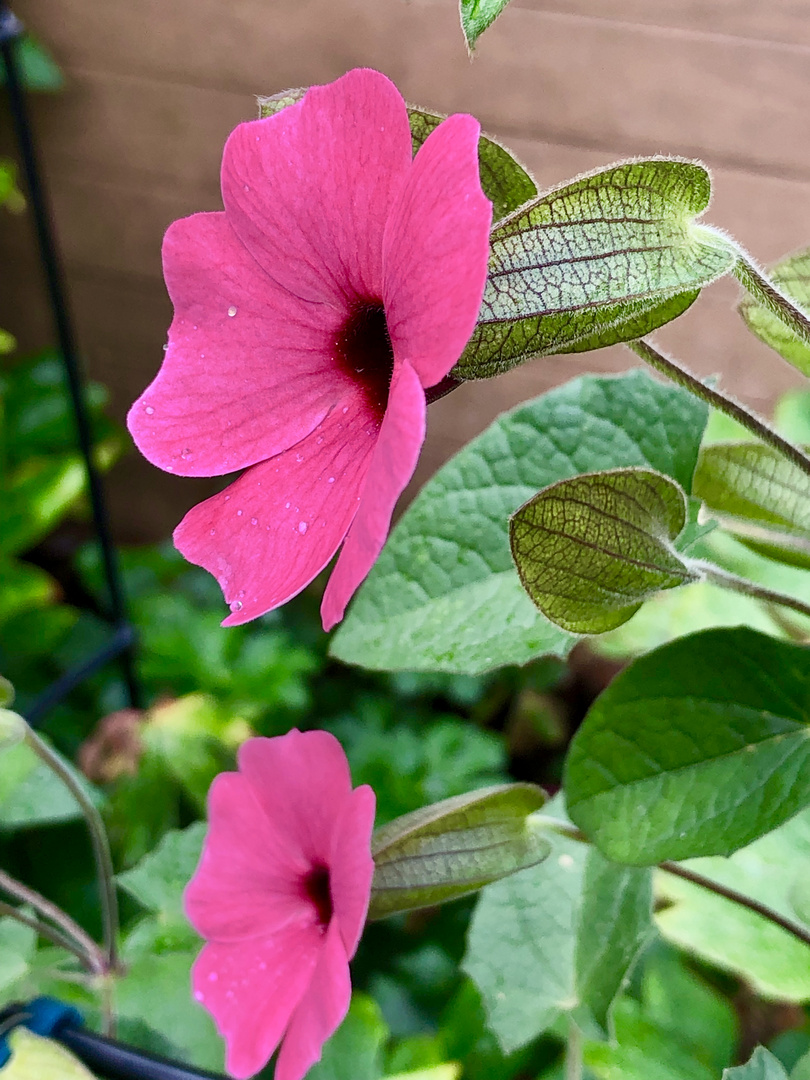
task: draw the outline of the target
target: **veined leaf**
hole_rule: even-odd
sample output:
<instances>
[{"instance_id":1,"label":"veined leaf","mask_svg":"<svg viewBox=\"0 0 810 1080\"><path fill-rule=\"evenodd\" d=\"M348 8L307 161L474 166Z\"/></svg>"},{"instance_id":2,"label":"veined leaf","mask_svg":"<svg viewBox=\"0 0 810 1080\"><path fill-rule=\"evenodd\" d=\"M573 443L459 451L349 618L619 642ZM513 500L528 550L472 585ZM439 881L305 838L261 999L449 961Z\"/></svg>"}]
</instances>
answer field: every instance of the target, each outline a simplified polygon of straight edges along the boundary
<instances>
[{"instance_id":1,"label":"veined leaf","mask_svg":"<svg viewBox=\"0 0 810 1080\"><path fill-rule=\"evenodd\" d=\"M587 474L558 482L537 494L514 514L510 522L511 550L522 582L536 606L552 621L570 631L580 633L601 633L621 625L637 611L642 602L664 589L676 587L698 579L676 553L672 544L686 522L686 499L682 488L660 473L636 468Z\"/></svg>"},{"instance_id":2,"label":"veined leaf","mask_svg":"<svg viewBox=\"0 0 810 1080\"><path fill-rule=\"evenodd\" d=\"M804 374L810 376L810 348L793 334L780 319L750 296L745 296L739 306L739 311L748 327L756 336ZM804 249L775 264L769 271L770 278L783 292L806 310L810 310L810 249Z\"/></svg>"},{"instance_id":3,"label":"veined leaf","mask_svg":"<svg viewBox=\"0 0 810 1080\"><path fill-rule=\"evenodd\" d=\"M480 35L490 26L506 6L509 0L460 0L460 14L463 33L469 50L472 51Z\"/></svg>"},{"instance_id":4,"label":"veined leaf","mask_svg":"<svg viewBox=\"0 0 810 1080\"><path fill-rule=\"evenodd\" d=\"M476 329L453 372L463 379L487 378L514 367L530 357L595 348L637 338L681 313L695 298L701 288L732 270L737 256L720 235L697 224L695 220L710 202L710 178L701 164L661 158L623 163L594 173L545 194L505 219L493 231L488 280Z\"/></svg>"}]
</instances>

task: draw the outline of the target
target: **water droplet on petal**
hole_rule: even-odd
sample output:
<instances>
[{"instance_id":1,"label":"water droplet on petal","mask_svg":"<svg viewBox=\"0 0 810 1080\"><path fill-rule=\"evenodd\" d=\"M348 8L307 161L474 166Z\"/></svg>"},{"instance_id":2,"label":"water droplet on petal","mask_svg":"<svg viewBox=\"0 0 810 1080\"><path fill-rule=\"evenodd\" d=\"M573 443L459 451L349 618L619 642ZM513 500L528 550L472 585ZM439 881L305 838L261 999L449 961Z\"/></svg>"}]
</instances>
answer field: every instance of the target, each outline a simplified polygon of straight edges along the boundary
<instances>
[{"instance_id":1,"label":"water droplet on petal","mask_svg":"<svg viewBox=\"0 0 810 1080\"><path fill-rule=\"evenodd\" d=\"M169 346L169 344L167 343L162 346L164 352L168 350Z\"/></svg>"},{"instance_id":2,"label":"water droplet on petal","mask_svg":"<svg viewBox=\"0 0 810 1080\"><path fill-rule=\"evenodd\" d=\"M195 1001L202 1002L204 999L204 993L200 990L196 990L194 994Z\"/></svg>"},{"instance_id":3,"label":"water droplet on petal","mask_svg":"<svg viewBox=\"0 0 810 1080\"><path fill-rule=\"evenodd\" d=\"M291 504L289 501L285 503L285 509L289 509L291 505Z\"/></svg>"},{"instance_id":4,"label":"water droplet on petal","mask_svg":"<svg viewBox=\"0 0 810 1080\"><path fill-rule=\"evenodd\" d=\"M251 520L251 525L255 526L256 524L257 526L257 519L256 517L252 517Z\"/></svg>"},{"instance_id":5,"label":"water droplet on petal","mask_svg":"<svg viewBox=\"0 0 810 1080\"><path fill-rule=\"evenodd\" d=\"M241 601L234 601L229 604L230 611L234 613L239 611L242 609L243 605Z\"/></svg>"},{"instance_id":6,"label":"water droplet on petal","mask_svg":"<svg viewBox=\"0 0 810 1080\"><path fill-rule=\"evenodd\" d=\"M226 494L224 497L224 501L229 501L231 497L230 495Z\"/></svg>"},{"instance_id":7,"label":"water droplet on petal","mask_svg":"<svg viewBox=\"0 0 810 1080\"><path fill-rule=\"evenodd\" d=\"M146 406L145 408L145 412L149 415L153 415L154 413L154 408L151 406Z\"/></svg>"},{"instance_id":8,"label":"water droplet on petal","mask_svg":"<svg viewBox=\"0 0 810 1080\"><path fill-rule=\"evenodd\" d=\"M329 477L327 482L330 484L334 483L335 481L335 477L333 476L331 477Z\"/></svg>"},{"instance_id":9,"label":"water droplet on petal","mask_svg":"<svg viewBox=\"0 0 810 1080\"><path fill-rule=\"evenodd\" d=\"M244 185L244 190L245 192L249 192L250 190L250 186L247 184ZM258 138L257 136L257 140L258 142Z\"/></svg>"},{"instance_id":10,"label":"water droplet on petal","mask_svg":"<svg viewBox=\"0 0 810 1080\"><path fill-rule=\"evenodd\" d=\"M304 459L303 460L303 456L299 453L297 453L295 459L297 463L302 463Z\"/></svg>"},{"instance_id":11,"label":"water droplet on petal","mask_svg":"<svg viewBox=\"0 0 810 1080\"><path fill-rule=\"evenodd\" d=\"M321 445L323 442L324 441L322 436L319 436L316 441L318 445Z\"/></svg>"},{"instance_id":12,"label":"water droplet on petal","mask_svg":"<svg viewBox=\"0 0 810 1080\"><path fill-rule=\"evenodd\" d=\"M348 406L344 406L342 410L343 414L346 414L348 411Z\"/></svg>"},{"instance_id":13,"label":"water droplet on petal","mask_svg":"<svg viewBox=\"0 0 810 1080\"><path fill-rule=\"evenodd\" d=\"M210 531L210 535L213 536L214 536L216 531L215 529L211 529Z\"/></svg>"},{"instance_id":14,"label":"water droplet on petal","mask_svg":"<svg viewBox=\"0 0 810 1080\"><path fill-rule=\"evenodd\" d=\"M305 521L301 521L298 526L298 530L301 535L305 534L307 530L308 526Z\"/></svg>"},{"instance_id":15,"label":"water droplet on petal","mask_svg":"<svg viewBox=\"0 0 810 1080\"><path fill-rule=\"evenodd\" d=\"M241 509L237 511L237 516L242 516L243 514L243 509L242 511Z\"/></svg>"},{"instance_id":16,"label":"water droplet on petal","mask_svg":"<svg viewBox=\"0 0 810 1080\"><path fill-rule=\"evenodd\" d=\"M235 317L237 313L237 307L235 306L231 306L228 310L228 316L231 317Z\"/></svg>"},{"instance_id":17,"label":"water droplet on petal","mask_svg":"<svg viewBox=\"0 0 810 1080\"><path fill-rule=\"evenodd\" d=\"M208 981L212 983L218 981L218 973L215 971L211 971L208 976Z\"/></svg>"}]
</instances>

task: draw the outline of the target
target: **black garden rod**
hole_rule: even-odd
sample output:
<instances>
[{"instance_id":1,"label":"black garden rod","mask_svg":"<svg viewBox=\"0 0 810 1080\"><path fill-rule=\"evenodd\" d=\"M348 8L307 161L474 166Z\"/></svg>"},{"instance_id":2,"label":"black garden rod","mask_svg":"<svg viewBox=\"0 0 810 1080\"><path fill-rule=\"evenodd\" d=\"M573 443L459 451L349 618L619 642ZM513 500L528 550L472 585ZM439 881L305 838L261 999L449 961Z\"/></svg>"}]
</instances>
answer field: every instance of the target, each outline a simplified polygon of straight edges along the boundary
<instances>
[{"instance_id":1,"label":"black garden rod","mask_svg":"<svg viewBox=\"0 0 810 1080\"><path fill-rule=\"evenodd\" d=\"M125 628L128 622L121 579L111 533L110 523L100 475L93 458L93 443L91 425L85 397L75 337L66 299L67 294L36 150L16 53L16 45L24 31L22 23L10 10L5 0L0 0L0 54L3 60L12 121L33 217L41 264L43 269L60 351L64 362L77 428L79 445L85 464L94 523L101 552L109 595L111 620L116 628ZM131 646L121 653L121 662L130 705L138 708L141 696L135 673Z\"/></svg>"}]
</instances>

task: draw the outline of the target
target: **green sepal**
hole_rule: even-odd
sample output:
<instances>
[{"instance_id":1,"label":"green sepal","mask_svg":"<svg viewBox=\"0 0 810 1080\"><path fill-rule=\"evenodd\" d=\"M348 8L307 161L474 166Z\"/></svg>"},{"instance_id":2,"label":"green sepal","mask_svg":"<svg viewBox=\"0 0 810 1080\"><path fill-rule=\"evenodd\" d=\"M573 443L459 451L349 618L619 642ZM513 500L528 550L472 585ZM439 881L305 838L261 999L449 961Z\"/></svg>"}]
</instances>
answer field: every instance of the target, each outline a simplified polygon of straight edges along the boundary
<instances>
[{"instance_id":1,"label":"green sepal","mask_svg":"<svg viewBox=\"0 0 810 1080\"><path fill-rule=\"evenodd\" d=\"M463 379L487 378L505 371L532 357L596 348L640 337L685 311L701 288L734 269L737 255L721 235L700 226L694 219L708 206L711 190L709 174L700 163L658 158L620 163L544 194L493 228L488 278L478 323L453 373Z\"/></svg>"},{"instance_id":2,"label":"green sepal","mask_svg":"<svg viewBox=\"0 0 810 1080\"><path fill-rule=\"evenodd\" d=\"M542 861L550 851L548 841L531 822L531 815L545 804L546 796L540 788L529 784L511 784L487 788L447 799L398 818L376 831L372 839L372 851L375 867L368 918L376 919L397 913L436 905L476 891L484 886Z\"/></svg>"},{"instance_id":3,"label":"green sepal","mask_svg":"<svg viewBox=\"0 0 810 1080\"><path fill-rule=\"evenodd\" d=\"M570 632L594 634L609 631L627 621L645 601L663 590L696 581L698 576L678 556L672 544L686 523L686 496L678 484L654 470L631 468L585 474L550 485L527 502L510 519L510 547L522 583L534 603L547 618Z\"/></svg>"}]
</instances>

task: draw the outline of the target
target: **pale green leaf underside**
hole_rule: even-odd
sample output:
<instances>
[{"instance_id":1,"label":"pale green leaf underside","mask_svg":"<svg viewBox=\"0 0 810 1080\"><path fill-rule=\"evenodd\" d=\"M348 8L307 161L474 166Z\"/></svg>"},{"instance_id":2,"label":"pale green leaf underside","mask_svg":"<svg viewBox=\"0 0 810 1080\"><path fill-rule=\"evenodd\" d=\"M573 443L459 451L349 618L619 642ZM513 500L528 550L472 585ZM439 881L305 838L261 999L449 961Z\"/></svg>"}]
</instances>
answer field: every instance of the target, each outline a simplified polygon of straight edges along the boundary
<instances>
[{"instance_id":1,"label":"pale green leaf underside","mask_svg":"<svg viewBox=\"0 0 810 1080\"><path fill-rule=\"evenodd\" d=\"M551 621L574 633L597 634L616 628L632 616L644 600L663 590L688 583L695 578L671 546L686 521L686 499L682 489L662 474L643 469L624 469L583 475L558 482L539 493L518 510L510 522L511 549L521 581L535 604Z\"/></svg>"},{"instance_id":2,"label":"pale green leaf underside","mask_svg":"<svg viewBox=\"0 0 810 1080\"><path fill-rule=\"evenodd\" d=\"M550 857L544 862L485 888L479 900L470 925L462 969L474 980L481 994L489 1026L507 1053L531 1041L577 1004L575 965L576 933L587 847L557 835Z\"/></svg>"},{"instance_id":3,"label":"pale green leaf underside","mask_svg":"<svg viewBox=\"0 0 810 1080\"><path fill-rule=\"evenodd\" d=\"M478 38L494 21L506 6L509 0L460 0L460 12L462 29L469 49L473 49Z\"/></svg>"},{"instance_id":4,"label":"pale green leaf underside","mask_svg":"<svg viewBox=\"0 0 810 1080\"><path fill-rule=\"evenodd\" d=\"M642 865L702 855L730 854L787 820L810 802L810 654L805 648L777 641L743 627L730 630L711 630L675 641L640 658L611 684L592 707L572 744L566 766L565 787L570 817L609 859Z\"/></svg>"},{"instance_id":5,"label":"pale green leaf underside","mask_svg":"<svg viewBox=\"0 0 810 1080\"><path fill-rule=\"evenodd\" d=\"M402 517L332 641L331 652L340 659L374 669L477 673L507 664L523 664L543 654L565 655L575 640L543 617L522 589L509 550L508 518L537 490L559 480L596 469L632 466L648 467L672 476L688 490L707 413L706 406L683 390L659 383L637 370L620 377L587 377L570 382L505 414L455 456L427 484Z\"/></svg>"},{"instance_id":6,"label":"pale green leaf underside","mask_svg":"<svg viewBox=\"0 0 810 1080\"><path fill-rule=\"evenodd\" d=\"M532 357L596 347L638 337L683 311L702 287L731 270L736 257L719 235L703 229L693 220L708 204L711 187L707 171L697 163L657 159L620 164L544 194L493 229L488 280L476 329L453 372L466 379L489 377Z\"/></svg>"},{"instance_id":7,"label":"pale green leaf underside","mask_svg":"<svg viewBox=\"0 0 810 1080\"><path fill-rule=\"evenodd\" d=\"M482 135L479 140L478 153L481 184L483 191L493 204L493 221L497 221L533 198L537 195L537 187L530 175L505 148L492 139ZM445 117L414 106L408 106L408 113L412 137L414 155L431 132L441 124ZM270 116L301 100L306 92L306 88L294 88L272 96L258 98L260 118Z\"/></svg>"},{"instance_id":8,"label":"pale green leaf underside","mask_svg":"<svg viewBox=\"0 0 810 1080\"><path fill-rule=\"evenodd\" d=\"M713 511L743 520L738 523L742 538L749 536L756 549L803 567L810 566L810 478L770 446L748 442L719 444L702 449L694 479L694 493ZM762 524L767 530L758 538L757 530L746 529L746 521ZM774 541L783 540L784 549L780 553L769 541L768 531L772 531ZM728 526L735 532L735 522L731 521Z\"/></svg>"},{"instance_id":9,"label":"pale green leaf underside","mask_svg":"<svg viewBox=\"0 0 810 1080\"><path fill-rule=\"evenodd\" d=\"M376 832L371 842L375 866L369 914L373 919L404 911L436 905L477 890L487 884L542 861L549 853L548 840L530 825L529 816L543 805L545 798L542 790L526 783L491 788L452 798L397 819Z\"/></svg>"},{"instance_id":10,"label":"pale green leaf underside","mask_svg":"<svg viewBox=\"0 0 810 1080\"><path fill-rule=\"evenodd\" d=\"M810 966L807 961L807 946L783 929L751 911L704 888L662 872L656 876L655 889L657 897L665 902L656 915L659 929L670 941L706 962L743 979L763 998L794 1002L810 1001ZM764 904L788 918L810 929L810 923L802 914L797 900L806 881L810 847L810 811L805 810L777 829L727 858L701 858L687 862L687 867Z\"/></svg>"},{"instance_id":11,"label":"pale green leaf underside","mask_svg":"<svg viewBox=\"0 0 810 1080\"><path fill-rule=\"evenodd\" d=\"M810 376L810 348L796 337L772 312L760 305L751 297L746 296L739 305L739 311L749 328L757 337L805 374ZM805 249L775 264L769 271L771 280L784 292L806 310L810 310L810 249Z\"/></svg>"}]
</instances>

